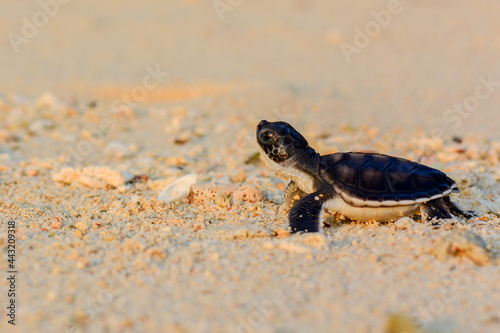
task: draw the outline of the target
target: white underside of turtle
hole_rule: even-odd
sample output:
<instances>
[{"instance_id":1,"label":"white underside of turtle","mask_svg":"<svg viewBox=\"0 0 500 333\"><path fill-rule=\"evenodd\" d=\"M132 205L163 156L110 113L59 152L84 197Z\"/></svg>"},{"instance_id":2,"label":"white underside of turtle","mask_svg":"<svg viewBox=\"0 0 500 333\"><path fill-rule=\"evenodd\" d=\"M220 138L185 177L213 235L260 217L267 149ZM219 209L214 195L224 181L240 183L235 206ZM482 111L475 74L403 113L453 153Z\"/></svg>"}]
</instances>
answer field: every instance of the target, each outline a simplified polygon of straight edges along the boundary
<instances>
[{"instance_id":1,"label":"white underside of turtle","mask_svg":"<svg viewBox=\"0 0 500 333\"><path fill-rule=\"evenodd\" d=\"M375 220L381 222L387 222L392 221L404 216L409 216L415 214L418 208L422 203L449 195L456 186L453 186L451 189L446 191L441 194L426 198L422 198L415 200L409 200L395 201L391 200L381 201L365 201L348 196L348 195L337 190L340 195L326 202L322 208L326 209L329 213L334 212L338 212L354 220L365 221Z\"/></svg>"},{"instance_id":2,"label":"white underside of turtle","mask_svg":"<svg viewBox=\"0 0 500 333\"><path fill-rule=\"evenodd\" d=\"M381 222L386 222L395 220L401 217L411 215L416 212L417 209L420 204L418 203L410 205L383 207L355 207L348 204L340 197L335 198L327 201L322 208L326 209L330 213L337 212L351 219L363 222L374 220Z\"/></svg>"}]
</instances>

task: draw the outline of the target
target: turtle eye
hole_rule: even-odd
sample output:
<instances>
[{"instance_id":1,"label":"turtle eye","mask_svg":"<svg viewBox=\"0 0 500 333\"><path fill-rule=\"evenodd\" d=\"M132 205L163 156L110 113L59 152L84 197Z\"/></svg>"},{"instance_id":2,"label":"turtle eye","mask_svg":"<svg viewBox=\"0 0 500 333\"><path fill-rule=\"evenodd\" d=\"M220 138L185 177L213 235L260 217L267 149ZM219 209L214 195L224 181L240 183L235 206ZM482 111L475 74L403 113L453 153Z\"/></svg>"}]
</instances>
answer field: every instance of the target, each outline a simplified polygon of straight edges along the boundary
<instances>
[{"instance_id":1,"label":"turtle eye","mask_svg":"<svg viewBox=\"0 0 500 333\"><path fill-rule=\"evenodd\" d=\"M276 137L277 136L275 132L271 130L264 130L260 133L259 138L262 143L268 143L274 141Z\"/></svg>"}]
</instances>

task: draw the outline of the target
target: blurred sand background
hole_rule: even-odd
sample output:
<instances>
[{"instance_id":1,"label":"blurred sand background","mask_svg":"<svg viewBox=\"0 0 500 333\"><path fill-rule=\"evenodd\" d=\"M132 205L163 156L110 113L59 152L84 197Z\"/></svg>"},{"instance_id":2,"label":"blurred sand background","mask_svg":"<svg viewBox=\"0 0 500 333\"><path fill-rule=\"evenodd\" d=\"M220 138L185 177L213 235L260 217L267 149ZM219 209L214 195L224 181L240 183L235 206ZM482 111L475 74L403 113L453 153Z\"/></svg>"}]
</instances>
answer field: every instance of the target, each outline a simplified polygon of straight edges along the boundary
<instances>
[{"instance_id":1,"label":"blurred sand background","mask_svg":"<svg viewBox=\"0 0 500 333\"><path fill-rule=\"evenodd\" d=\"M8 37L22 32L25 17L30 21L43 9L37 1L5 1L0 6L0 30L3 37L0 55L0 140L2 248L6 248L5 222L13 218L18 224L19 299L18 326L9 326L2 312L1 332L382 332L394 314L415 320L424 332L499 332L500 290L498 286L499 220L493 213L500 213L499 123L500 87L495 85L486 98L480 99L474 112L456 113L452 107L474 98L483 79L500 82L500 6L497 1L402 0L391 21L348 61L340 48L343 43L354 45L356 30L375 20L371 12L387 11L389 1L220 1L231 8L220 16L211 1L109 0L72 1L60 5L56 13L15 51ZM434 230L413 221L389 225L347 223L328 228L325 236L286 237L286 217L279 209L284 180L275 177L260 163L244 164L256 152L254 130L260 119L290 121L322 154L342 150L372 150L416 159L449 172L463 190L455 199L468 209L478 210L484 220ZM256 203L231 203L231 210L219 203L162 205L154 200L163 187L184 174L198 174L201 181L257 186L267 199ZM78 184L60 185L51 176L67 166L77 169L101 165L135 175L148 175L149 181L100 190ZM437 261L432 248L450 233L464 229L480 233L491 251L491 263L482 267L465 258ZM148 68L158 68L165 73L159 84L138 98L130 97L149 73ZM2 278L1 309L7 300ZM101 131L103 120L113 123Z\"/></svg>"},{"instance_id":2,"label":"blurred sand background","mask_svg":"<svg viewBox=\"0 0 500 333\"><path fill-rule=\"evenodd\" d=\"M351 64L347 63L339 47L341 40L353 45L356 27L362 28L373 19L371 11L387 10L388 1L367 1L354 5L348 1L274 1L270 3L243 1L220 18L211 1L108 1L103 2L73 1L61 6L57 14L26 44L20 45L18 54L13 51L7 38L3 39L3 50L0 55L2 70L1 91L35 96L47 90L61 97L90 98L101 97L109 88L131 88L142 81L145 67L157 65L170 74L162 86L165 90L176 84L187 86L207 85L257 90L259 104L246 106L252 114L260 115L284 103L273 93L278 92L291 98L325 104L326 125L347 121L367 121L378 126L386 126L388 118L396 125L428 127L431 122L442 122L443 112L473 93L480 76L499 77L500 23L497 19L500 9L494 0L472 3L465 1L400 1L401 12L392 16L390 21L361 53L353 55ZM5 36L8 32L21 33L23 15L29 19L42 8L35 2L10 2L3 5L0 27ZM494 115L500 100L500 93L483 102L461 131L481 129L491 131L495 129ZM158 92L155 99L163 99Z\"/></svg>"}]
</instances>

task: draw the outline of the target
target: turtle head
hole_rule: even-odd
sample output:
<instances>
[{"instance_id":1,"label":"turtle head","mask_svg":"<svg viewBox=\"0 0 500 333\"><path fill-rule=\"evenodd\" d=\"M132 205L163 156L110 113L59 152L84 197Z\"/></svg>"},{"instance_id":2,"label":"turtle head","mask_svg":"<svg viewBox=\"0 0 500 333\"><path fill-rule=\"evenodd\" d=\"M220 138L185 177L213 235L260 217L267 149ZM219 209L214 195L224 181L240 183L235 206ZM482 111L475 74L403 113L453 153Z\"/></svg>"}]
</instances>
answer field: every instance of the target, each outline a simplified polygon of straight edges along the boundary
<instances>
[{"instance_id":1,"label":"turtle head","mask_svg":"<svg viewBox=\"0 0 500 333\"><path fill-rule=\"evenodd\" d=\"M256 135L259 146L269 159L276 163L280 163L285 161L299 152L308 148L308 143L304 137L296 130L292 126L285 122L267 122L266 120L262 120L257 126Z\"/></svg>"}]
</instances>

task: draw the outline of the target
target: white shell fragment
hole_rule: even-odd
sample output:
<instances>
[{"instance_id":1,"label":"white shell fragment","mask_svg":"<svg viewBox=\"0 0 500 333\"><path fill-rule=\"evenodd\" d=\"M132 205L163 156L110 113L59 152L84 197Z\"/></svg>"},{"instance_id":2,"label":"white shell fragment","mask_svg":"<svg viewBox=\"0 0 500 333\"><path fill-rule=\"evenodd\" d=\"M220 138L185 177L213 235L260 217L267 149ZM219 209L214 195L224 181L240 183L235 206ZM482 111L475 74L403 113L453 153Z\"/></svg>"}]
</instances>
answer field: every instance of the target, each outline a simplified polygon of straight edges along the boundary
<instances>
[{"instance_id":1,"label":"white shell fragment","mask_svg":"<svg viewBox=\"0 0 500 333\"><path fill-rule=\"evenodd\" d=\"M158 201L162 200L166 203L171 203L179 201L184 199L188 197L191 185L195 184L198 180L198 176L194 174L189 174L178 179L172 183L166 186L160 193L157 198Z\"/></svg>"}]
</instances>

